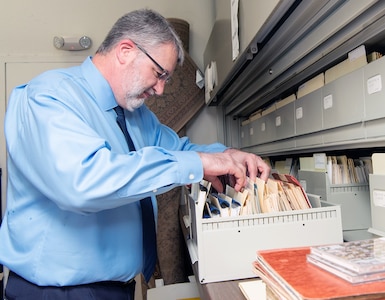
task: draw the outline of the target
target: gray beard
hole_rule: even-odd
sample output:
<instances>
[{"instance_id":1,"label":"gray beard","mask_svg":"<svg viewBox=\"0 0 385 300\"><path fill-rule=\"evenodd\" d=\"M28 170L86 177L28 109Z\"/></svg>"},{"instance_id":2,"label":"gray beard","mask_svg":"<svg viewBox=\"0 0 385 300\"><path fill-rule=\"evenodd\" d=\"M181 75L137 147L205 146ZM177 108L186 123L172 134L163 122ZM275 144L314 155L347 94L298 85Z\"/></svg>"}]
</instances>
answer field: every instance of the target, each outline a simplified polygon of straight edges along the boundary
<instances>
[{"instance_id":1,"label":"gray beard","mask_svg":"<svg viewBox=\"0 0 385 300\"><path fill-rule=\"evenodd\" d=\"M134 98L127 98L126 101L126 109L132 112L136 109L140 107L144 104L145 100L146 99Z\"/></svg>"}]
</instances>

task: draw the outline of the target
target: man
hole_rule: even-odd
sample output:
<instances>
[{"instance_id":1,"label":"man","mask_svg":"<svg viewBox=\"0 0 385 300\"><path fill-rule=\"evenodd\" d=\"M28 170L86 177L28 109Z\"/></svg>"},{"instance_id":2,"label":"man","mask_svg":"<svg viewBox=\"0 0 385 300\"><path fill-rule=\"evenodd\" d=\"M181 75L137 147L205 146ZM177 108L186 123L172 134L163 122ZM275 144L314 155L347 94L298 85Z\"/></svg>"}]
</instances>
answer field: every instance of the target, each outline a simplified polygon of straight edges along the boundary
<instances>
[{"instance_id":1,"label":"man","mask_svg":"<svg viewBox=\"0 0 385 300\"><path fill-rule=\"evenodd\" d=\"M220 192L223 188L217 176L229 174L235 179L235 190L241 190L246 183L246 176L267 178L270 170L259 156L228 148L220 144L204 145L193 144L186 138L180 138L169 128L161 124L151 111L142 103L153 94L161 95L177 64L183 62L183 48L178 36L163 17L151 10L139 10L127 14L117 21L93 57L88 57L81 66L46 72L14 90L10 98L5 123L8 157L8 174L7 209L0 233L0 262L11 270L6 291L6 299L133 299L135 283L132 279L143 271L148 279L153 269L145 269L148 256L154 261L155 254L146 256L144 243L150 238L143 233L147 224L156 219L156 195L181 185L191 184L205 178ZM142 199L152 199L151 217L142 220ZM124 108L124 122L118 125L119 107ZM126 126L130 137L125 137Z\"/></svg>"}]
</instances>

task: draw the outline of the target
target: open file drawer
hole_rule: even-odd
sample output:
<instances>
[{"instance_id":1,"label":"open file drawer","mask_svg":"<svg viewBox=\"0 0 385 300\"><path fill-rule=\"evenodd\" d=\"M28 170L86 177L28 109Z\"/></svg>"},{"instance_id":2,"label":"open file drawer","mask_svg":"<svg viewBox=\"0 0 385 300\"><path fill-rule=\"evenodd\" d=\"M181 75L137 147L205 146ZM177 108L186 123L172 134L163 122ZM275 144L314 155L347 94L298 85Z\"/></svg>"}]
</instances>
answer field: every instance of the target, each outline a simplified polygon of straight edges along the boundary
<instances>
[{"instance_id":1,"label":"open file drawer","mask_svg":"<svg viewBox=\"0 0 385 300\"><path fill-rule=\"evenodd\" d=\"M303 187L304 186L307 193L320 195L322 200L336 204L341 206L342 224L344 230L367 230L371 225L371 212L370 203L369 184L362 183L360 184L331 184L327 173L314 171L299 170L298 175L300 181Z\"/></svg>"},{"instance_id":2,"label":"open file drawer","mask_svg":"<svg viewBox=\"0 0 385 300\"><path fill-rule=\"evenodd\" d=\"M206 196L206 192L199 192L195 197L192 192L186 196L188 207L188 215L184 216L184 223L190 232L187 243L192 263L197 263L197 270L200 283L206 283L255 277L252 271L252 263L255 259L257 250L291 247L308 246L313 245L342 242L342 227L340 207L326 202L322 202L322 207L303 210L258 214L246 216L213 218L209 219L202 218L204 204Z\"/></svg>"}]
</instances>

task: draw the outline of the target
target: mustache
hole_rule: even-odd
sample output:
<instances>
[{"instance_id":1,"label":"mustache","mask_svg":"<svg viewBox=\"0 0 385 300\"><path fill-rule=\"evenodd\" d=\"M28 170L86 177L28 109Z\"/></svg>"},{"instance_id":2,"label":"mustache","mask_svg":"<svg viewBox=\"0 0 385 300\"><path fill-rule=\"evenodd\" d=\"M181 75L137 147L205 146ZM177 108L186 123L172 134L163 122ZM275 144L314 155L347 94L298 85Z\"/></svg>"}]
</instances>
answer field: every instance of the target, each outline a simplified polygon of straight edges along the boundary
<instances>
[{"instance_id":1,"label":"mustache","mask_svg":"<svg viewBox=\"0 0 385 300\"><path fill-rule=\"evenodd\" d=\"M155 95L155 91L151 88L144 90L142 94L145 93L149 95L150 97Z\"/></svg>"}]
</instances>

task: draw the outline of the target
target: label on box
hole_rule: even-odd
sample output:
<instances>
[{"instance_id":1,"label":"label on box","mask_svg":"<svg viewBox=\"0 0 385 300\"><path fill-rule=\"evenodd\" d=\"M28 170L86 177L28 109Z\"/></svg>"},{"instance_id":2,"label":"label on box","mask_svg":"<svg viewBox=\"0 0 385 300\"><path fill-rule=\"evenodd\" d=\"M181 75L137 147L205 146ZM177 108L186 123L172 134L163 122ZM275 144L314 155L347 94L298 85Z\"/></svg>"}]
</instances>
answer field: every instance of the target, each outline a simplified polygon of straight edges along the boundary
<instances>
[{"instance_id":1,"label":"label on box","mask_svg":"<svg viewBox=\"0 0 385 300\"><path fill-rule=\"evenodd\" d=\"M379 190L373 190L373 204L376 206L385 207L385 191Z\"/></svg>"},{"instance_id":2,"label":"label on box","mask_svg":"<svg viewBox=\"0 0 385 300\"><path fill-rule=\"evenodd\" d=\"M297 120L302 118L303 116L303 109L302 107L298 107L296 110L296 118Z\"/></svg>"},{"instance_id":3,"label":"label on box","mask_svg":"<svg viewBox=\"0 0 385 300\"><path fill-rule=\"evenodd\" d=\"M377 75L372 77L367 80L367 90L369 95L373 94L382 90L382 84L381 75Z\"/></svg>"},{"instance_id":4,"label":"label on box","mask_svg":"<svg viewBox=\"0 0 385 300\"><path fill-rule=\"evenodd\" d=\"M315 169L326 170L326 166L327 158L325 153L318 153L313 155L314 159L314 167Z\"/></svg>"},{"instance_id":5,"label":"label on box","mask_svg":"<svg viewBox=\"0 0 385 300\"><path fill-rule=\"evenodd\" d=\"M281 117L279 116L277 116L275 120L275 123L276 127L282 126L281 125Z\"/></svg>"},{"instance_id":6,"label":"label on box","mask_svg":"<svg viewBox=\"0 0 385 300\"><path fill-rule=\"evenodd\" d=\"M333 98L332 94L328 94L330 95L325 96L323 100L324 104L324 110L328 109L332 107L333 107Z\"/></svg>"}]
</instances>

